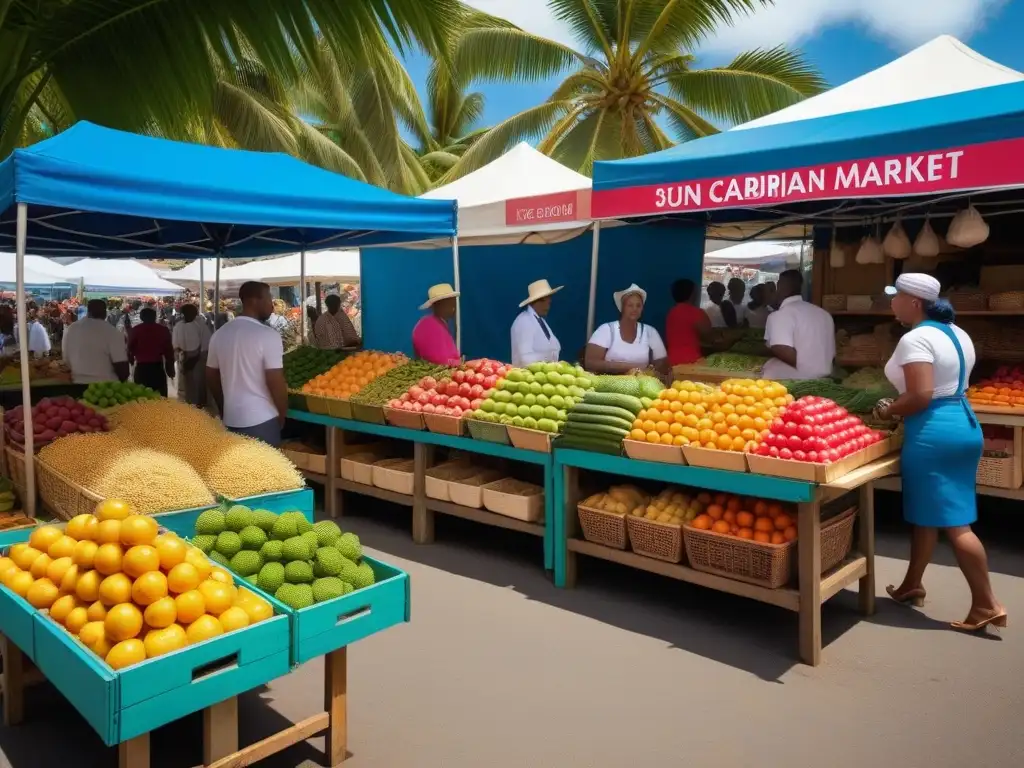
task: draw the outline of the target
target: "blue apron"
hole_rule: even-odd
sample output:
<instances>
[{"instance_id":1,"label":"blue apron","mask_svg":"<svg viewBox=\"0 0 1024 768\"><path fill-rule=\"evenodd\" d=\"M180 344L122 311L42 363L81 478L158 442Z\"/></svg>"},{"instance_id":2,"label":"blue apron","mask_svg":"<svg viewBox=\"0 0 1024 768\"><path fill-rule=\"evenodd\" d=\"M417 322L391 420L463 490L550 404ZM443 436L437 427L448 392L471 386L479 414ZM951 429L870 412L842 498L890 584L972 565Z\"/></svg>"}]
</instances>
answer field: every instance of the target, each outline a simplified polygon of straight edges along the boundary
<instances>
[{"instance_id":1,"label":"blue apron","mask_svg":"<svg viewBox=\"0 0 1024 768\"><path fill-rule=\"evenodd\" d=\"M966 364L961 344L949 325L928 320L918 325L938 329L950 340L956 351L959 363L958 386L954 396L934 398L925 411L906 417L904 444L901 455L904 517L911 524L927 527L955 527L973 524L977 519L976 498L976 473L982 453L983 439L980 426L966 399Z\"/></svg>"}]
</instances>

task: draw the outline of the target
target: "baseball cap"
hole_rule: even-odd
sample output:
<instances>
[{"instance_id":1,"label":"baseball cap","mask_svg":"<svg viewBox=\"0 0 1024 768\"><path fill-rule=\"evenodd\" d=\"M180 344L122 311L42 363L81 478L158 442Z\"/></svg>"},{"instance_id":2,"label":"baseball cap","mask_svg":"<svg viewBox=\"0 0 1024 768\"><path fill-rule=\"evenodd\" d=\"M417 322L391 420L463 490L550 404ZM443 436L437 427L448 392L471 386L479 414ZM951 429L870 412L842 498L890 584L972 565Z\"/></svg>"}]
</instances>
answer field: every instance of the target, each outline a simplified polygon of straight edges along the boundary
<instances>
[{"instance_id":1,"label":"baseball cap","mask_svg":"<svg viewBox=\"0 0 1024 768\"><path fill-rule=\"evenodd\" d=\"M894 286L885 287L885 293L890 296L902 293L927 301L935 301L939 298L941 286L938 280L930 275L922 273L904 273L897 278Z\"/></svg>"}]
</instances>

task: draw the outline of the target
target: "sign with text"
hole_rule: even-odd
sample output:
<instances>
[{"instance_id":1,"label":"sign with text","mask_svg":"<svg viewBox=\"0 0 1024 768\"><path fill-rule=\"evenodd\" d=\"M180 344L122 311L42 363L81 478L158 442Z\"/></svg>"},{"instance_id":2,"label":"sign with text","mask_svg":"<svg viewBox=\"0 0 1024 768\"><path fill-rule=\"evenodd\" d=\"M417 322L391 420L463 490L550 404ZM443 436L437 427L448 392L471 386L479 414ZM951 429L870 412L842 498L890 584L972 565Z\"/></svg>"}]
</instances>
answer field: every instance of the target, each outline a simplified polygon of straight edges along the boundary
<instances>
[{"instance_id":1,"label":"sign with text","mask_svg":"<svg viewBox=\"0 0 1024 768\"><path fill-rule=\"evenodd\" d=\"M556 193L506 201L506 226L525 226L568 222L584 220L589 218L588 204L590 194L589 190Z\"/></svg>"},{"instance_id":2,"label":"sign with text","mask_svg":"<svg viewBox=\"0 0 1024 768\"><path fill-rule=\"evenodd\" d=\"M593 195L594 218L610 218L764 206L820 200L867 197L897 197L1024 185L1024 139L1014 139L946 149L757 173L597 191Z\"/></svg>"}]
</instances>

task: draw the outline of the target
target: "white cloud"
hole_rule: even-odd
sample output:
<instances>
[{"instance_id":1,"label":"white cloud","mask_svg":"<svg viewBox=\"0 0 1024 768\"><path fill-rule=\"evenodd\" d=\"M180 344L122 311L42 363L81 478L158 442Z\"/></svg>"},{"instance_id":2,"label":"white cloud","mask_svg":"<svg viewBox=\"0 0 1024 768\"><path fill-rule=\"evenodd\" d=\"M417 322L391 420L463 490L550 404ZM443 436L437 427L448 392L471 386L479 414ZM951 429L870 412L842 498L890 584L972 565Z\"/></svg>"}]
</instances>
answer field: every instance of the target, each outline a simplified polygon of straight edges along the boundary
<instances>
[{"instance_id":1,"label":"white cloud","mask_svg":"<svg viewBox=\"0 0 1024 768\"><path fill-rule=\"evenodd\" d=\"M965 40L980 29L1007 0L775 0L774 6L740 18L734 26L722 28L701 47L707 51L731 53L758 47L773 47L779 44L795 45L827 27L839 24L856 24L902 51L913 47L941 34L949 34ZM466 0L470 5L509 20L528 31L567 43L573 44L571 30L553 17L545 0Z\"/></svg>"}]
</instances>

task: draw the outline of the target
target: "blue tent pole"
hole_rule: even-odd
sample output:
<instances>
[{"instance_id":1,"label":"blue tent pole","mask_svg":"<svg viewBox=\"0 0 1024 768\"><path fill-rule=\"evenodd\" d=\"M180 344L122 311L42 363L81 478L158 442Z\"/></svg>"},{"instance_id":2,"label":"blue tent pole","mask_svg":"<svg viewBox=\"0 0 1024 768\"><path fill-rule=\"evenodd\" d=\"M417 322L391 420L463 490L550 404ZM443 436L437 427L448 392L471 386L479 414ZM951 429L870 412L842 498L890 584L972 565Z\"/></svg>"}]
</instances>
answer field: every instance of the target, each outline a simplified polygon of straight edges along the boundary
<instances>
[{"instance_id":1,"label":"blue tent pole","mask_svg":"<svg viewBox=\"0 0 1024 768\"><path fill-rule=\"evenodd\" d=\"M593 227L590 284L587 323L587 340L589 340L594 331L596 304L596 293L599 259L600 221L595 221Z\"/></svg>"},{"instance_id":2,"label":"blue tent pole","mask_svg":"<svg viewBox=\"0 0 1024 768\"><path fill-rule=\"evenodd\" d=\"M460 294L460 279L459 250L458 235L456 234L452 239L453 260L454 274L454 289L456 294ZM455 339L457 348L461 353L461 296L456 296L456 313L455 317L456 325L456 335Z\"/></svg>"},{"instance_id":3,"label":"blue tent pole","mask_svg":"<svg viewBox=\"0 0 1024 768\"><path fill-rule=\"evenodd\" d=\"M301 331L300 336L300 344L305 346L307 337L306 328L307 323L306 306L306 302L307 290L305 264L306 250L304 244L300 251L300 327Z\"/></svg>"},{"instance_id":4,"label":"blue tent pole","mask_svg":"<svg viewBox=\"0 0 1024 768\"><path fill-rule=\"evenodd\" d=\"M22 400L24 424L25 492L22 500L27 517L35 517L34 437L32 416L29 355L29 334L25 293L25 256L27 244L27 203L18 203L17 208L16 235L16 284L19 349L22 383Z\"/></svg>"}]
</instances>

